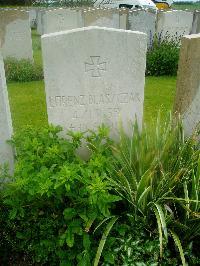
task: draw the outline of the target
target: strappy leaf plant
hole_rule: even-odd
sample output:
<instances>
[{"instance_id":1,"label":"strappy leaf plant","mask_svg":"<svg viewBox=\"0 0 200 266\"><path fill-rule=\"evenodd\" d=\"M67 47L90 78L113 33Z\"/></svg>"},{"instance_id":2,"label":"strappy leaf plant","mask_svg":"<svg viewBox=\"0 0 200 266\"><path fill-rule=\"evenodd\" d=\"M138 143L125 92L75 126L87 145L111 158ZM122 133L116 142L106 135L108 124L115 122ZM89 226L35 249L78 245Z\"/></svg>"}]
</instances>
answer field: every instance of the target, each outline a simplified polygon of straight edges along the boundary
<instances>
[{"instance_id":1,"label":"strappy leaf plant","mask_svg":"<svg viewBox=\"0 0 200 266\"><path fill-rule=\"evenodd\" d=\"M126 211L132 216L135 221L142 217L144 219L146 226L150 230L155 229L158 231L160 242L160 257L162 257L164 243L167 243L169 237L173 240L180 254L183 266L186 264L183 250L182 243L188 243L194 238L199 236L200 223L199 208L199 204L200 152L198 144L198 139L195 135L185 140L183 128L180 122L175 125L171 119L163 125L158 118L156 125L151 131L144 127L141 132L137 124L133 127L133 133L131 137L127 136L123 129L121 129L121 137L119 145L113 148L116 159L116 162L110 174L109 180L115 186L115 190L124 200L127 204Z\"/></svg>"}]
</instances>

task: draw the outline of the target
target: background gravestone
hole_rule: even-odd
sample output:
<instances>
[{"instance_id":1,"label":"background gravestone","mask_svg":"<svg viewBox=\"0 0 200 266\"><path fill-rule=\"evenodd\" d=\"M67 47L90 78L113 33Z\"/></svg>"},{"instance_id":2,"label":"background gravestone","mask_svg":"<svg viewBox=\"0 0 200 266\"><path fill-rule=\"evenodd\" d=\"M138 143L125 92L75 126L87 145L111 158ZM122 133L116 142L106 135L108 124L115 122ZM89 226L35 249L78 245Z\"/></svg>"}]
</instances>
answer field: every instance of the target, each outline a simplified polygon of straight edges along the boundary
<instances>
[{"instance_id":1,"label":"background gravestone","mask_svg":"<svg viewBox=\"0 0 200 266\"><path fill-rule=\"evenodd\" d=\"M200 120L200 34L193 34L195 35L190 35L182 37L182 43L180 55L178 75L177 84L177 90L175 103L174 110L176 115L181 114L183 118L184 127L185 129L186 135L190 135L195 128L199 126Z\"/></svg>"},{"instance_id":2,"label":"background gravestone","mask_svg":"<svg viewBox=\"0 0 200 266\"><path fill-rule=\"evenodd\" d=\"M57 8L59 9L50 10L45 12L43 15L42 24L43 22L43 34L47 33L51 33L60 31L73 29L76 28L83 27L83 22L82 18L81 11L80 9L69 9Z\"/></svg>"},{"instance_id":3,"label":"background gravestone","mask_svg":"<svg viewBox=\"0 0 200 266\"><path fill-rule=\"evenodd\" d=\"M132 10L134 11L129 11L128 18L128 29L130 30L143 32L147 34L147 40L149 46L152 43L154 35L155 35L156 19L156 12L152 10Z\"/></svg>"},{"instance_id":4,"label":"background gravestone","mask_svg":"<svg viewBox=\"0 0 200 266\"><path fill-rule=\"evenodd\" d=\"M118 9L119 15L119 28L122 29L127 30L128 28L128 17L129 9L124 8L120 8Z\"/></svg>"},{"instance_id":5,"label":"background gravestone","mask_svg":"<svg viewBox=\"0 0 200 266\"><path fill-rule=\"evenodd\" d=\"M46 11L48 11L48 9L46 8L39 8L36 15L36 21L37 33L40 35L42 35L44 31L43 22L43 17Z\"/></svg>"},{"instance_id":6,"label":"background gravestone","mask_svg":"<svg viewBox=\"0 0 200 266\"><path fill-rule=\"evenodd\" d=\"M32 8L30 9L29 10L29 15L30 27L32 28L36 28L37 13L37 9L36 8Z\"/></svg>"},{"instance_id":7,"label":"background gravestone","mask_svg":"<svg viewBox=\"0 0 200 266\"><path fill-rule=\"evenodd\" d=\"M0 9L0 47L2 51L3 58L12 57L16 59L28 59L33 60L32 44L31 33L29 18L29 12L27 11L16 10L12 9L4 10Z\"/></svg>"},{"instance_id":8,"label":"background gravestone","mask_svg":"<svg viewBox=\"0 0 200 266\"><path fill-rule=\"evenodd\" d=\"M92 9L84 10L83 14L84 26L86 27L91 26L95 26L113 28L118 28L119 30L119 22L120 24L119 17L119 13L118 9L108 9L98 8L94 9L94 8Z\"/></svg>"},{"instance_id":9,"label":"background gravestone","mask_svg":"<svg viewBox=\"0 0 200 266\"><path fill-rule=\"evenodd\" d=\"M200 33L200 11L196 10L195 9L193 20L192 29L192 33L195 34Z\"/></svg>"},{"instance_id":10,"label":"background gravestone","mask_svg":"<svg viewBox=\"0 0 200 266\"><path fill-rule=\"evenodd\" d=\"M156 30L157 34L161 36L162 40L163 39L167 36L172 39L177 39L179 40L183 35L187 35L191 33L192 29L193 17L193 13L191 12L179 10L174 10L170 11L159 11L157 15Z\"/></svg>"},{"instance_id":11,"label":"background gravestone","mask_svg":"<svg viewBox=\"0 0 200 266\"><path fill-rule=\"evenodd\" d=\"M144 90L146 54L146 34L137 32L97 27L88 27L74 30L56 33L42 36L42 46L44 67L47 109L49 123L56 125L60 125L67 129L82 131L89 129L96 129L99 124L106 123L112 128L112 135L114 136L118 127L119 117L128 133L130 122L134 121L136 115L140 126L142 125Z\"/></svg>"},{"instance_id":12,"label":"background gravestone","mask_svg":"<svg viewBox=\"0 0 200 266\"><path fill-rule=\"evenodd\" d=\"M10 168L12 171L13 167L13 154L11 146L6 143L6 141L10 139L12 134L12 125L10 111L7 92L5 76L3 61L1 54L0 56L0 164L9 163Z\"/></svg>"}]
</instances>

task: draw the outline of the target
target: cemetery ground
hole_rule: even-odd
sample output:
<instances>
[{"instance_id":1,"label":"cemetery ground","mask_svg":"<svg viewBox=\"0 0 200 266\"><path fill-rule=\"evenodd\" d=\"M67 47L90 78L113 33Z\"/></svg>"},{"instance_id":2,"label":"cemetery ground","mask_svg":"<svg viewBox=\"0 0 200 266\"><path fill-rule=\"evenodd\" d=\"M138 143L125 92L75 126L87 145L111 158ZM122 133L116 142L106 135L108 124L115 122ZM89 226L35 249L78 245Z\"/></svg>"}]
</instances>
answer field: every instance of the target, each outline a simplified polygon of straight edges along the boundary
<instances>
[{"instance_id":1,"label":"cemetery ground","mask_svg":"<svg viewBox=\"0 0 200 266\"><path fill-rule=\"evenodd\" d=\"M195 2L188 2L186 1L182 3L181 2L177 3L174 3L172 6L173 9L178 9L185 10L183 9L194 10L199 10L200 8L200 3L199 1Z\"/></svg>"},{"instance_id":2,"label":"cemetery ground","mask_svg":"<svg viewBox=\"0 0 200 266\"><path fill-rule=\"evenodd\" d=\"M8 89L12 116L14 129L16 132L26 125L30 125L38 127L42 127L47 124L46 103L45 98L44 85L44 81L35 81L31 82L12 82L8 83ZM145 95L144 108L144 122L149 126L157 117L159 111L161 114L162 121L164 121L169 113L172 109L173 102L176 84L176 77L169 77L166 76L162 77L146 77Z\"/></svg>"},{"instance_id":3,"label":"cemetery ground","mask_svg":"<svg viewBox=\"0 0 200 266\"><path fill-rule=\"evenodd\" d=\"M44 86L44 81L40 81L24 82L8 82L8 88L12 117L13 121L14 131L17 131L24 126L29 125L39 127L47 125L47 121L46 104ZM161 116L161 120L164 122L172 108L176 85L176 76L170 76L150 77L146 77L144 108L144 120L145 124L150 125L155 121L159 112ZM36 65L42 66L41 46L40 41L40 37L34 29L32 32L33 49L34 53L34 60Z\"/></svg>"},{"instance_id":4,"label":"cemetery ground","mask_svg":"<svg viewBox=\"0 0 200 266\"><path fill-rule=\"evenodd\" d=\"M17 155L14 179L9 183L2 182L3 193L0 197L0 257L3 265L38 265L85 266L160 265L164 266L191 265L200 265L200 260L198 251L200 231L199 214L200 207L199 200L199 186L200 168L198 139L194 137L185 142L182 125L170 122L164 125L166 119L173 106L176 84L176 76L159 76L146 78L144 105L144 121L151 130L140 132L135 125L134 135L129 138L121 132L121 142L115 142L108 137L108 129L102 126L96 133L90 131L86 137L79 132L69 132L70 138L64 139L59 135L61 128L47 125L47 117L44 84L43 80L20 82L8 82L9 97L15 135L12 141ZM41 47L38 34L32 31L35 65L41 67ZM87 143L91 153L87 160L81 160L77 154L77 149L81 148L82 140ZM159 111L161 115L161 123L156 121ZM3 178L9 178L5 170ZM21 129L30 124L31 128Z\"/></svg>"}]
</instances>

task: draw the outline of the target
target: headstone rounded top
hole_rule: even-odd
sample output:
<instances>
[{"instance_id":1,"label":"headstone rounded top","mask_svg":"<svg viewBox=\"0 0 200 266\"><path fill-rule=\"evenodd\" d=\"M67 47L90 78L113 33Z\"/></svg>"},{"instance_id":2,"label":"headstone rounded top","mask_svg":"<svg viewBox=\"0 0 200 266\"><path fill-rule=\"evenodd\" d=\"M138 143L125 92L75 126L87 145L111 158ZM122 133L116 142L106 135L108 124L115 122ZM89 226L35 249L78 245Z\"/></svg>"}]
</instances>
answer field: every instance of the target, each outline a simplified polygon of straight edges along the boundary
<instances>
[{"instance_id":1,"label":"headstone rounded top","mask_svg":"<svg viewBox=\"0 0 200 266\"><path fill-rule=\"evenodd\" d=\"M109 31L123 33L128 33L133 35L136 34L142 35L146 36L146 33L141 32L137 31L126 30L122 29L111 28L95 26L88 26L90 27L85 27L79 28L63 31L56 32L42 35L41 37L42 39L44 38L56 36L70 34L72 34L85 31L85 32L90 31Z\"/></svg>"}]
</instances>

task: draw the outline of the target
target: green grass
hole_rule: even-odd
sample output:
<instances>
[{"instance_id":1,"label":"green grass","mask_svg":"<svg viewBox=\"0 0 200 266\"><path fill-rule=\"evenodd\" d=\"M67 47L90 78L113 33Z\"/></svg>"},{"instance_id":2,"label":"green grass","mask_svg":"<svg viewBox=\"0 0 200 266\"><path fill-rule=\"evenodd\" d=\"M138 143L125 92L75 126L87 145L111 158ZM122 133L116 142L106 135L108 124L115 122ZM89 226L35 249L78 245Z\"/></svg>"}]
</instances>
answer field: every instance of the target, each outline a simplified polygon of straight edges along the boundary
<instances>
[{"instance_id":1,"label":"green grass","mask_svg":"<svg viewBox=\"0 0 200 266\"><path fill-rule=\"evenodd\" d=\"M32 41L33 51L34 59L34 63L38 65L42 65L42 60L41 45L41 39L40 34L39 36L36 30L32 30Z\"/></svg>"},{"instance_id":2,"label":"green grass","mask_svg":"<svg viewBox=\"0 0 200 266\"><path fill-rule=\"evenodd\" d=\"M172 5L172 9L179 9L183 10L187 9L192 10L200 10L200 2L195 3L175 3Z\"/></svg>"},{"instance_id":3,"label":"green grass","mask_svg":"<svg viewBox=\"0 0 200 266\"><path fill-rule=\"evenodd\" d=\"M146 77L145 95L144 106L144 122L147 124L151 124L157 117L159 111L162 118L160 119L165 120L172 109L173 108L173 104L176 86L176 77L173 77L163 76L161 77Z\"/></svg>"},{"instance_id":4,"label":"green grass","mask_svg":"<svg viewBox=\"0 0 200 266\"><path fill-rule=\"evenodd\" d=\"M45 98L44 85L44 81L37 81L35 82L29 82L21 83L17 82L8 84L8 88L10 105L14 131L19 131L23 127L27 125L32 125L35 127L41 127L47 124L46 103Z\"/></svg>"},{"instance_id":5,"label":"green grass","mask_svg":"<svg viewBox=\"0 0 200 266\"><path fill-rule=\"evenodd\" d=\"M14 131L19 131L23 127L27 125L31 125L35 127L41 127L47 124L47 120L46 105L45 96L44 81L36 81L34 82L14 82L8 83L8 88L10 104L11 111ZM38 35L36 30L32 30L32 44L33 46L34 64L42 66L41 39L40 35Z\"/></svg>"},{"instance_id":6,"label":"green grass","mask_svg":"<svg viewBox=\"0 0 200 266\"><path fill-rule=\"evenodd\" d=\"M27 125L32 125L36 127L41 127L47 124L47 118L45 97L44 82L42 81L35 82L29 82L21 83L17 82L8 84L8 88L14 131L19 131L23 127ZM144 122L150 125L156 118L159 111L160 111L162 120L164 120L167 116L168 112L172 109L172 105L174 96L176 81L176 77L147 77L146 80L145 92L144 111Z\"/></svg>"}]
</instances>

